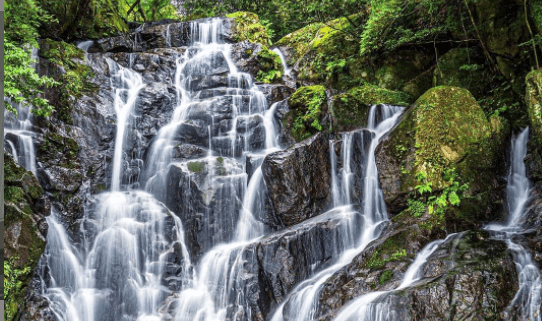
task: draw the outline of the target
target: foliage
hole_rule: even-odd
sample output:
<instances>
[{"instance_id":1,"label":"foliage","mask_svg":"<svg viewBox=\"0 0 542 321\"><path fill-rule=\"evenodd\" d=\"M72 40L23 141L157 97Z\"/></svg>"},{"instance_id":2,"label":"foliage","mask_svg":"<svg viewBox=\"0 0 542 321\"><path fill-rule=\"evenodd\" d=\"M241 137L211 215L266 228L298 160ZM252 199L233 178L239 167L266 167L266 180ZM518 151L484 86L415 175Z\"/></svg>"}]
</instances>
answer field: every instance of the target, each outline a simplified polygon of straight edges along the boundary
<instances>
[{"instance_id":1,"label":"foliage","mask_svg":"<svg viewBox=\"0 0 542 321\"><path fill-rule=\"evenodd\" d=\"M393 277L393 271L389 270L387 270L383 272L379 280L380 285L382 285L386 283L392 279Z\"/></svg>"},{"instance_id":2,"label":"foliage","mask_svg":"<svg viewBox=\"0 0 542 321\"><path fill-rule=\"evenodd\" d=\"M262 69L258 71L257 80L264 83L272 83L277 81L281 79L283 73L283 69L281 59L279 55L274 52L269 50L266 46L262 46L262 49L257 53L258 61L261 65Z\"/></svg>"},{"instance_id":3,"label":"foliage","mask_svg":"<svg viewBox=\"0 0 542 321\"><path fill-rule=\"evenodd\" d=\"M30 274L31 270L28 266L23 269L18 269L13 267L14 258L10 260L4 260L4 298L5 302L4 319L7 320L12 320L16 319L17 313L20 307L19 308L20 301L22 298L23 283L22 279L26 278Z\"/></svg>"},{"instance_id":4,"label":"foliage","mask_svg":"<svg viewBox=\"0 0 542 321\"><path fill-rule=\"evenodd\" d=\"M39 35L38 28L41 23L52 21L52 17L46 13L43 9L32 0L21 0L23 1L8 2L5 7L4 60L4 97L9 98L5 102L6 109L16 114L17 113L15 104L25 107L32 105L34 114L42 116L49 116L53 109L47 100L41 97L43 87L51 87L58 84L50 77L40 77L36 72L32 65L37 62L32 58L32 47L38 47L37 39Z\"/></svg>"},{"instance_id":5,"label":"foliage","mask_svg":"<svg viewBox=\"0 0 542 321\"><path fill-rule=\"evenodd\" d=\"M265 45L269 45L270 43L268 30L265 26L260 23L259 17L255 14L251 12L234 12L236 13L226 15L229 18L234 18L235 21L234 32L237 43L246 40L255 43L259 43Z\"/></svg>"},{"instance_id":6,"label":"foliage","mask_svg":"<svg viewBox=\"0 0 542 321\"><path fill-rule=\"evenodd\" d=\"M324 109L327 108L327 98L324 87L320 85L314 86L307 86L299 88L289 99L289 104L291 111L294 115L291 133L294 138L299 141L303 140L311 136L315 133L322 130L321 120L324 113Z\"/></svg>"},{"instance_id":7,"label":"foliage","mask_svg":"<svg viewBox=\"0 0 542 321\"><path fill-rule=\"evenodd\" d=\"M73 123L70 116L74 99L78 99L85 93L91 92L96 89L94 85L90 83L90 79L93 75L90 66L83 64L85 57L84 51L71 44L61 41L55 41L47 39L42 42L42 49L41 53L43 57L47 59L56 66L63 68L65 72L56 77L61 85L53 90L58 94L59 98L56 102L55 106L58 114L59 119L68 124Z\"/></svg>"},{"instance_id":8,"label":"foliage","mask_svg":"<svg viewBox=\"0 0 542 321\"><path fill-rule=\"evenodd\" d=\"M414 198L408 200L409 209L414 217L419 217L423 215L427 212L431 215L436 218L437 222L442 223L446 209L450 206L459 206L464 196L464 192L469 188L469 184L461 184L458 180L458 175L455 169L452 167L444 170L443 179L448 185L440 192L436 194L432 194L433 191L431 182L427 182L427 175L423 172L419 172L416 176L419 184L415 186L415 188L419 195L418 199Z\"/></svg>"}]
</instances>

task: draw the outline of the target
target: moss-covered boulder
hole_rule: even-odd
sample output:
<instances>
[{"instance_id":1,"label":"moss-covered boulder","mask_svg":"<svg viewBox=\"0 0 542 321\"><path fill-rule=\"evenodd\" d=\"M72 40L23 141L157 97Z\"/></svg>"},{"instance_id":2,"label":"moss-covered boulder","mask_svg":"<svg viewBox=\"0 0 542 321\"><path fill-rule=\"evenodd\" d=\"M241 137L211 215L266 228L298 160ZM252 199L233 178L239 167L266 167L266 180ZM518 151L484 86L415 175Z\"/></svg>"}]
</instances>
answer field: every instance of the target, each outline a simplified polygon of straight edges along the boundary
<instances>
[{"instance_id":1,"label":"moss-covered boulder","mask_svg":"<svg viewBox=\"0 0 542 321\"><path fill-rule=\"evenodd\" d=\"M4 186L4 210L5 214L4 221L5 234L4 239L4 276L5 320L18 320L25 308L25 301L24 297L26 289L33 275L34 270L45 247L45 240L47 229L47 223L44 216L49 215L50 207L46 199L42 197L43 191L34 175L15 163L12 157L6 154L4 158L4 173L5 177Z\"/></svg>"},{"instance_id":2,"label":"moss-covered boulder","mask_svg":"<svg viewBox=\"0 0 542 321\"><path fill-rule=\"evenodd\" d=\"M478 54L473 49L465 48L454 48L446 53L439 59L436 67L433 72L433 86L454 86L467 89L477 98L482 97L489 81L484 81L487 77L482 65L475 62L480 62Z\"/></svg>"},{"instance_id":3,"label":"moss-covered boulder","mask_svg":"<svg viewBox=\"0 0 542 321\"><path fill-rule=\"evenodd\" d=\"M301 87L288 99L289 109L283 119L283 123L284 127L297 142L301 141L308 138L324 129L323 119L328 112L327 96L325 87L321 85L319 85Z\"/></svg>"},{"instance_id":4,"label":"moss-covered boulder","mask_svg":"<svg viewBox=\"0 0 542 321\"><path fill-rule=\"evenodd\" d=\"M246 40L255 43L259 43L265 45L269 45L269 37L266 28L260 23L258 15L254 13L248 12L237 12L227 15L228 18L233 18L235 23L232 30L233 36L236 42L240 42Z\"/></svg>"},{"instance_id":5,"label":"moss-covered boulder","mask_svg":"<svg viewBox=\"0 0 542 321\"><path fill-rule=\"evenodd\" d=\"M442 86L433 88L420 97L412 108L405 114L404 118L385 140L380 143L376 153L380 180L388 208L393 215L408 207L410 198L421 198L431 213L438 207L444 208L451 203L450 210L460 203L462 211L444 219L444 213L440 212L438 224L452 225L452 230L459 230L478 225L484 221L496 219L502 214L505 183L500 177L506 175L507 167L501 156L506 153L509 132L507 124L500 118L487 119L484 113L472 95L466 89Z\"/></svg>"},{"instance_id":6,"label":"moss-covered boulder","mask_svg":"<svg viewBox=\"0 0 542 321\"><path fill-rule=\"evenodd\" d=\"M348 131L357 128L367 126L368 114L371 106L378 104L384 104L400 106L407 106L411 101L409 95L404 93L389 90L370 85L363 85L365 86L356 87L350 90L345 93L334 96L332 100L331 113L333 117L333 131Z\"/></svg>"}]
</instances>

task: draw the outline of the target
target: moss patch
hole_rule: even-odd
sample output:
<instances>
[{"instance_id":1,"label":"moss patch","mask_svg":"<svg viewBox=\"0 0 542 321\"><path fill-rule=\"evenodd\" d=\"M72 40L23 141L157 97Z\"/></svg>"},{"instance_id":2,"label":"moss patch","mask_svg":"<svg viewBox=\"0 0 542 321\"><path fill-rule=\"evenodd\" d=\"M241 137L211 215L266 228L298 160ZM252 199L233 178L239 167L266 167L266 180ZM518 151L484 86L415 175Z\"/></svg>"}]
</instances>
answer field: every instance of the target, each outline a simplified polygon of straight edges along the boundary
<instances>
[{"instance_id":1,"label":"moss patch","mask_svg":"<svg viewBox=\"0 0 542 321\"><path fill-rule=\"evenodd\" d=\"M287 46L293 48L294 52L291 58L287 65L292 65L306 53L311 46L311 43L322 26L322 23L313 23L292 33L287 35L274 44L277 46Z\"/></svg>"},{"instance_id":2,"label":"moss patch","mask_svg":"<svg viewBox=\"0 0 542 321\"><path fill-rule=\"evenodd\" d=\"M265 45L269 45L270 43L268 34L266 28L260 23L259 18L255 13L247 12L235 12L226 16L229 18L233 18L235 23L233 30L235 40L239 42L247 40L253 43L259 43Z\"/></svg>"},{"instance_id":3,"label":"moss patch","mask_svg":"<svg viewBox=\"0 0 542 321\"><path fill-rule=\"evenodd\" d=\"M206 166L206 163L204 162L189 162L187 165L188 168L191 172L196 173L200 173L204 171Z\"/></svg>"},{"instance_id":4,"label":"moss patch","mask_svg":"<svg viewBox=\"0 0 542 321\"><path fill-rule=\"evenodd\" d=\"M365 127L367 124L368 113L371 106L378 104L384 104L400 106L406 106L412 101L407 94L388 90L371 85L365 85L360 87L356 87L343 94L340 94L333 97L331 112L334 118L334 131L341 131L350 130L357 127Z\"/></svg>"},{"instance_id":5,"label":"moss patch","mask_svg":"<svg viewBox=\"0 0 542 321\"><path fill-rule=\"evenodd\" d=\"M323 130L322 123L321 123L324 115L327 111L327 97L325 91L325 87L320 85L313 86L300 87L289 99L289 104L290 110L285 116L283 121L286 128L294 139L301 141L310 137L318 132Z\"/></svg>"}]
</instances>

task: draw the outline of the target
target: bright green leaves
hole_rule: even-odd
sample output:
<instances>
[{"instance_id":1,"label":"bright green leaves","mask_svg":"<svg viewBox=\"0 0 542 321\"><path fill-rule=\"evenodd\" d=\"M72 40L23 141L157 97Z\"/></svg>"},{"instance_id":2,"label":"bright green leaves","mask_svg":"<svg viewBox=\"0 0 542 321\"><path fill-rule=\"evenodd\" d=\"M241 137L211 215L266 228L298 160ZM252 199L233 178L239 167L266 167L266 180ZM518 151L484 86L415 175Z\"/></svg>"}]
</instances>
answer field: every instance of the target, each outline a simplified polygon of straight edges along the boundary
<instances>
[{"instance_id":1,"label":"bright green leaves","mask_svg":"<svg viewBox=\"0 0 542 321\"><path fill-rule=\"evenodd\" d=\"M41 92L40 88L58 85L58 83L49 77L40 77L32 67L32 63L36 63L31 58L31 49L23 49L10 40L4 38L4 51L5 55L4 64L4 96L8 98L13 103L23 106L33 105L32 112L37 115L46 117L50 115L54 108L50 105L46 99L40 97ZM16 110L9 101L5 101L6 109L16 114Z\"/></svg>"}]
</instances>

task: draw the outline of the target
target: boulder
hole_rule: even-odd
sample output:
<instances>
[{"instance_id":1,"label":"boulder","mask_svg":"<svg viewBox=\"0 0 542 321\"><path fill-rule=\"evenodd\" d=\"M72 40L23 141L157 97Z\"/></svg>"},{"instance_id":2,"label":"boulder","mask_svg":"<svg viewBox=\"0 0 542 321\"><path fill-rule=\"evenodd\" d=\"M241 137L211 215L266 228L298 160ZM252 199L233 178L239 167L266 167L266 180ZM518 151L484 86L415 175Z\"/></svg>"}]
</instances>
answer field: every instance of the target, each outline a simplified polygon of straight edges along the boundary
<instances>
[{"instance_id":1,"label":"boulder","mask_svg":"<svg viewBox=\"0 0 542 321\"><path fill-rule=\"evenodd\" d=\"M377 165L381 184L388 210L392 215L400 212L407 207L407 199L417 196L416 187L421 185L430 186L430 192L436 195L455 182L469 185L464 195L467 200L461 205L463 209L453 215L461 222L454 221L455 229L465 228L464 224L478 227L489 220L497 220L505 217L504 198L505 178L508 168L501 156L506 154L509 130L505 122L498 117L494 117L489 121L470 93L465 89L454 87L435 87L420 97L412 108L405 114L403 119L379 145L376 151Z\"/></svg>"},{"instance_id":2,"label":"boulder","mask_svg":"<svg viewBox=\"0 0 542 321\"><path fill-rule=\"evenodd\" d=\"M262 170L274 211L274 221L284 227L291 226L322 213L330 206L331 200L330 192L331 180L331 171L329 141L325 134L318 134L313 137L286 150L273 153L267 155L262 165Z\"/></svg>"}]
</instances>

